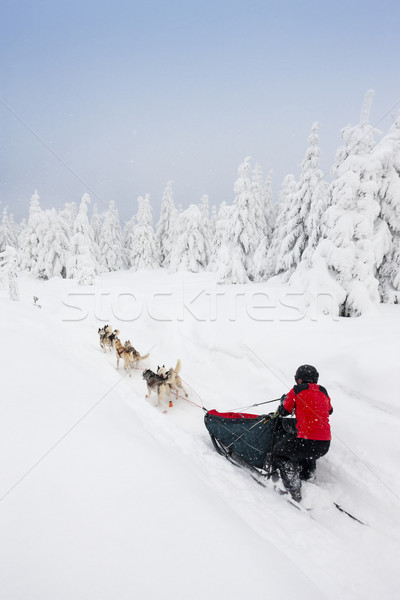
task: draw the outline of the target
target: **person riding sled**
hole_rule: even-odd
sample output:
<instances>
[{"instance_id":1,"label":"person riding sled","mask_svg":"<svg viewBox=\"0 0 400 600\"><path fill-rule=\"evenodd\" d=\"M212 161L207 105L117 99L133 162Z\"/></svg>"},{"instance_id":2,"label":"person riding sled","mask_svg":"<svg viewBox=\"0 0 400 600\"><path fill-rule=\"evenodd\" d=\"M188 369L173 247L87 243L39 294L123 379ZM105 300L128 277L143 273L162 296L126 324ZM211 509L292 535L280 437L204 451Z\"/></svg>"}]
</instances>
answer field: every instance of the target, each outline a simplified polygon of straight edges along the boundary
<instances>
[{"instance_id":1,"label":"person riding sled","mask_svg":"<svg viewBox=\"0 0 400 600\"><path fill-rule=\"evenodd\" d=\"M313 481L315 477L316 465L316 460L326 454L330 448L331 433L329 421L329 416L333 411L330 398L326 389L318 384L319 374L316 368L310 365L302 365L296 370L295 377L296 385L285 395L281 399L281 404L277 411L276 416L287 416L295 412L297 435L288 433L276 443L273 449L273 459L272 468L275 473L279 470L283 485L295 501L301 501L301 480Z\"/></svg>"}]
</instances>

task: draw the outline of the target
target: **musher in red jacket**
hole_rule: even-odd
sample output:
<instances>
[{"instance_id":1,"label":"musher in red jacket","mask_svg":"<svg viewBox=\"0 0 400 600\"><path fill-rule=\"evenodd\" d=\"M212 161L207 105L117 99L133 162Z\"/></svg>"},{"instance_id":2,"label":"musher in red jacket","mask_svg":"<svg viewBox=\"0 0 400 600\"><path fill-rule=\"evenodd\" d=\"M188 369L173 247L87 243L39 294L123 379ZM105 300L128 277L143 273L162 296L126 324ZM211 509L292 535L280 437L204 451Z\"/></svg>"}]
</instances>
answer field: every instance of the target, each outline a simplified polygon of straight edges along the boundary
<instances>
[{"instance_id":1,"label":"musher in red jacket","mask_svg":"<svg viewBox=\"0 0 400 600\"><path fill-rule=\"evenodd\" d=\"M295 413L296 420L297 436L289 433L274 446L273 468L279 470L283 484L294 500L301 501L301 480L313 481L315 477L316 460L327 453L330 446L331 434L329 422L329 416L333 411L328 393L324 387L317 384L319 375L315 367L308 365L302 365L297 370L295 376L296 384L287 395L282 397L282 402L277 412L282 416L286 416Z\"/></svg>"}]
</instances>

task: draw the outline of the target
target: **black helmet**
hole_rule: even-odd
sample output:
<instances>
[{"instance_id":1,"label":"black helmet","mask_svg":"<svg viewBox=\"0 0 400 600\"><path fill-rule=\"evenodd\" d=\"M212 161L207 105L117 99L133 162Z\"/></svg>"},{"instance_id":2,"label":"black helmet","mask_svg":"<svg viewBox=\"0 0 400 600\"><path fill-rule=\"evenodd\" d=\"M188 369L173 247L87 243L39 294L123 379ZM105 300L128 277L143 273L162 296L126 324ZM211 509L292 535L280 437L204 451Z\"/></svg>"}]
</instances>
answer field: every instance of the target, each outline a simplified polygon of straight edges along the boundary
<instances>
[{"instance_id":1,"label":"black helmet","mask_svg":"<svg viewBox=\"0 0 400 600\"><path fill-rule=\"evenodd\" d=\"M296 382L301 379L304 383L318 383L319 374L315 367L310 365L301 365L297 370L294 377Z\"/></svg>"}]
</instances>

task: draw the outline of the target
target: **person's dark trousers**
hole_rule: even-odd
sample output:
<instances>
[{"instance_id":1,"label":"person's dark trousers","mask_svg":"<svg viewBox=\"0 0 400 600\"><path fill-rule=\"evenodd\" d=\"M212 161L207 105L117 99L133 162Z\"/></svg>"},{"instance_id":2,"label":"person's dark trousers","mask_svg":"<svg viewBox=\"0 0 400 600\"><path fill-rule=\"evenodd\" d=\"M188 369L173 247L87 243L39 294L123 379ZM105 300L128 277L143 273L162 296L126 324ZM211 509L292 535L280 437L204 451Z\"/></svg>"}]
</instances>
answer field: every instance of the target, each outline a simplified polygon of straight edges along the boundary
<instances>
[{"instance_id":1,"label":"person's dark trousers","mask_svg":"<svg viewBox=\"0 0 400 600\"><path fill-rule=\"evenodd\" d=\"M296 437L292 434L288 434L274 446L274 457L273 464L275 469L279 469L284 484L286 489L291 492L300 490L301 484L300 479L310 480L315 472L317 459L323 456L328 452L330 445L330 440L310 440Z\"/></svg>"}]
</instances>

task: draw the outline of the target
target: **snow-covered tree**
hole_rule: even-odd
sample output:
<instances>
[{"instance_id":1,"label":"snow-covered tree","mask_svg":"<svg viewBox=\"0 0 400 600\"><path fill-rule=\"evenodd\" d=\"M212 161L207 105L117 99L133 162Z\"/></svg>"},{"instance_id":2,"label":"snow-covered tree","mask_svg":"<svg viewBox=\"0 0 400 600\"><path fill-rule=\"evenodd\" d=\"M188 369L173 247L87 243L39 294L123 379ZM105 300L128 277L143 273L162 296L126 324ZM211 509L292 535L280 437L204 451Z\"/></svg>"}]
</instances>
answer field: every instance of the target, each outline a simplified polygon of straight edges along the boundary
<instances>
[{"instance_id":1,"label":"snow-covered tree","mask_svg":"<svg viewBox=\"0 0 400 600\"><path fill-rule=\"evenodd\" d=\"M18 269L17 266L17 253L16 249L10 246L6 246L4 250L0 252L0 278L3 279L7 278L8 284L9 293L11 300L18 301L19 299L18 274L17 276Z\"/></svg>"},{"instance_id":2,"label":"snow-covered tree","mask_svg":"<svg viewBox=\"0 0 400 600\"><path fill-rule=\"evenodd\" d=\"M321 234L321 220L327 206L327 189L323 179L323 174L319 167L319 158L320 154L318 133L319 123L314 123L308 141L310 143L301 166L302 168L300 178L291 198L290 207L286 213L282 231L284 234L280 241L276 264L276 273L283 273L283 280L287 281L297 269L302 261L310 262Z\"/></svg>"},{"instance_id":3,"label":"snow-covered tree","mask_svg":"<svg viewBox=\"0 0 400 600\"><path fill-rule=\"evenodd\" d=\"M15 246L17 249L17 260L19 264L21 249L25 238L25 234L27 230L27 222L25 218L23 218L18 225L17 224L15 230L16 238L16 242Z\"/></svg>"},{"instance_id":4,"label":"snow-covered tree","mask_svg":"<svg viewBox=\"0 0 400 600\"><path fill-rule=\"evenodd\" d=\"M170 269L171 272L184 271L198 272L205 269L209 261L209 246L207 241L201 211L197 205L191 205L179 215L177 227L177 238L171 254Z\"/></svg>"},{"instance_id":5,"label":"snow-covered tree","mask_svg":"<svg viewBox=\"0 0 400 600\"><path fill-rule=\"evenodd\" d=\"M172 250L176 237L176 228L178 213L174 203L172 189L172 183L170 180L167 184L162 197L161 204L160 218L157 224L156 237L160 258L160 262L161 266L169 267L170 259Z\"/></svg>"},{"instance_id":6,"label":"snow-covered tree","mask_svg":"<svg viewBox=\"0 0 400 600\"><path fill-rule=\"evenodd\" d=\"M254 281L259 282L264 280L268 278L267 276L268 254L270 250L271 245L268 237L264 236L261 240L254 254L253 262L254 262L253 272L254 274Z\"/></svg>"},{"instance_id":7,"label":"snow-covered tree","mask_svg":"<svg viewBox=\"0 0 400 600\"><path fill-rule=\"evenodd\" d=\"M324 233L323 218L328 206L328 186L323 178L323 174L319 166L320 153L318 132L320 123L315 122L312 127L311 133L308 139L309 146L301 166L302 170L298 184L296 203L298 210L295 225L299 224L299 236L292 250L295 255L291 262L294 269L302 262L306 263L306 268L311 267L313 255L320 239Z\"/></svg>"},{"instance_id":8,"label":"snow-covered tree","mask_svg":"<svg viewBox=\"0 0 400 600\"><path fill-rule=\"evenodd\" d=\"M253 256L259 241L259 234L256 220L258 215L250 178L250 157L247 157L239 167L238 172L239 176L234 185L235 201L232 209L229 214L225 235L218 255L218 270L220 282L243 283L253 278L254 269Z\"/></svg>"},{"instance_id":9,"label":"snow-covered tree","mask_svg":"<svg viewBox=\"0 0 400 600\"><path fill-rule=\"evenodd\" d=\"M232 218L235 211L233 205L229 210L227 221L227 229L225 230L225 234L218 252L217 266L218 282L222 283L243 284L248 282L249 280L244 264L243 255L243 251L241 247L233 241L232 229L234 223Z\"/></svg>"},{"instance_id":10,"label":"snow-covered tree","mask_svg":"<svg viewBox=\"0 0 400 600\"><path fill-rule=\"evenodd\" d=\"M157 246L156 239L152 224L152 212L148 194L144 197L138 197L138 210L136 218L138 224L134 227L131 254L131 269L136 271L140 269L153 269L159 267L159 254Z\"/></svg>"},{"instance_id":11,"label":"snow-covered tree","mask_svg":"<svg viewBox=\"0 0 400 600\"><path fill-rule=\"evenodd\" d=\"M251 187L251 191L253 195L254 213L255 235L256 233L255 247L258 247L259 243L263 237L267 235L268 228L267 224L269 215L266 212L266 189L264 183L262 170L260 165L256 164L252 174Z\"/></svg>"},{"instance_id":12,"label":"snow-covered tree","mask_svg":"<svg viewBox=\"0 0 400 600\"><path fill-rule=\"evenodd\" d=\"M57 214L56 210L53 209L45 213L46 224L43 239L38 252L38 259L33 271L36 277L47 279L56 276L66 277L66 270L70 243L69 234L70 234L67 222Z\"/></svg>"},{"instance_id":13,"label":"snow-covered tree","mask_svg":"<svg viewBox=\"0 0 400 600\"><path fill-rule=\"evenodd\" d=\"M73 227L73 233L70 244L70 255L67 262L67 277L77 279L78 283L82 285L93 285L96 274L100 271L98 262L99 252L94 240L94 236L88 218L88 205L90 198L88 194L84 194L81 201L79 211Z\"/></svg>"},{"instance_id":14,"label":"snow-covered tree","mask_svg":"<svg viewBox=\"0 0 400 600\"><path fill-rule=\"evenodd\" d=\"M271 180L271 174L269 175L266 185L264 185L263 176L261 166L257 164L252 175L251 190L253 194L254 202L254 221L255 227L253 256L251 274L252 280L260 280L259 265L265 259L267 251L271 242L273 218Z\"/></svg>"},{"instance_id":15,"label":"snow-covered tree","mask_svg":"<svg viewBox=\"0 0 400 600\"><path fill-rule=\"evenodd\" d=\"M60 218L64 220L68 229L69 227L70 234L71 236L74 226L75 222L78 212L77 206L75 202L70 203L65 203L63 210L59 214Z\"/></svg>"},{"instance_id":16,"label":"snow-covered tree","mask_svg":"<svg viewBox=\"0 0 400 600\"><path fill-rule=\"evenodd\" d=\"M264 201L264 208L266 223L266 228L264 234L271 243L272 238L272 234L275 226L276 216L274 207L273 203L272 180L273 173L271 169L268 173L265 184Z\"/></svg>"},{"instance_id":17,"label":"snow-covered tree","mask_svg":"<svg viewBox=\"0 0 400 600\"><path fill-rule=\"evenodd\" d=\"M209 199L207 194L204 194L201 198L199 203L199 207L201 215L202 223L204 231L208 231L210 223Z\"/></svg>"},{"instance_id":18,"label":"snow-covered tree","mask_svg":"<svg viewBox=\"0 0 400 600\"><path fill-rule=\"evenodd\" d=\"M31 270L31 272L34 276L39 278L48 279L48 277L44 275L43 271L39 265L40 259L43 255L43 250L45 242L46 233L48 232L49 228L49 210L43 210L42 213L41 234L38 240L37 254L37 258L36 262Z\"/></svg>"},{"instance_id":19,"label":"snow-covered tree","mask_svg":"<svg viewBox=\"0 0 400 600\"><path fill-rule=\"evenodd\" d=\"M122 240L122 236L118 212L113 201L111 201L105 216L101 229L99 247L103 265L107 271L117 271L122 269L126 266L123 259Z\"/></svg>"},{"instance_id":20,"label":"snow-covered tree","mask_svg":"<svg viewBox=\"0 0 400 600\"><path fill-rule=\"evenodd\" d=\"M201 221L202 229L204 233L204 237L206 246L207 261L211 260L211 247L212 239L210 218L209 203L208 195L204 194L201 199L199 205L201 216ZM208 266L208 262L207 263L204 267Z\"/></svg>"},{"instance_id":21,"label":"snow-covered tree","mask_svg":"<svg viewBox=\"0 0 400 600\"><path fill-rule=\"evenodd\" d=\"M126 223L122 233L122 241L124 260L127 268L131 268L132 264L132 250L134 247L134 243L135 235L134 230L136 223L136 217L135 215Z\"/></svg>"},{"instance_id":22,"label":"snow-covered tree","mask_svg":"<svg viewBox=\"0 0 400 600\"><path fill-rule=\"evenodd\" d=\"M239 176L234 185L235 199L231 222L232 240L234 244L238 246L237 253L237 258L241 260L248 277L252 278L253 270L253 254L260 240L259 229L257 225L258 214L250 177L250 157L247 157L239 167L238 172Z\"/></svg>"},{"instance_id":23,"label":"snow-covered tree","mask_svg":"<svg viewBox=\"0 0 400 600\"><path fill-rule=\"evenodd\" d=\"M0 252L3 252L6 248L8 246L14 247L15 243L14 232L7 213L7 209L6 206L3 210L2 221L0 225Z\"/></svg>"},{"instance_id":24,"label":"snow-covered tree","mask_svg":"<svg viewBox=\"0 0 400 600\"><path fill-rule=\"evenodd\" d=\"M217 209L215 205L213 205L211 209L210 220L209 219L210 239L210 245L212 248L213 242L214 244L214 239L216 232L216 228L218 217Z\"/></svg>"},{"instance_id":25,"label":"snow-covered tree","mask_svg":"<svg viewBox=\"0 0 400 600\"><path fill-rule=\"evenodd\" d=\"M91 216L90 224L92 228L94 237L94 240L99 247L100 247L101 230L102 228L103 222L102 218L99 214L97 209L97 205L95 204L93 208L92 218Z\"/></svg>"},{"instance_id":26,"label":"snow-covered tree","mask_svg":"<svg viewBox=\"0 0 400 600\"><path fill-rule=\"evenodd\" d=\"M379 301L378 282L376 271L382 259L382 249L386 248L390 242L390 233L387 226L379 217L380 207L378 195L379 183L382 173L382 167L374 151L374 137L375 131L369 123L369 115L374 92L369 91L365 97L359 125L346 127L342 132L344 144L338 151L335 164L332 170L333 181L330 186L330 205L326 213L326 239L321 239L316 251L318 259L323 259L330 274L339 285L342 291L336 302L338 313L343 316L357 316L363 313L371 304Z\"/></svg>"},{"instance_id":27,"label":"snow-covered tree","mask_svg":"<svg viewBox=\"0 0 400 600\"><path fill-rule=\"evenodd\" d=\"M277 210L277 217L271 240L271 244L268 247L268 241L265 237L256 252L255 259L255 269L259 279L267 279L273 276L285 273L291 266L284 261L286 257L284 248L290 247L292 242L291 233L294 241L298 232L290 230L293 224L290 218L293 214L296 214L297 191L298 187L294 176L290 174L286 176L282 184ZM285 247L282 245L286 243Z\"/></svg>"},{"instance_id":28,"label":"snow-covered tree","mask_svg":"<svg viewBox=\"0 0 400 600\"><path fill-rule=\"evenodd\" d=\"M382 301L390 303L400 303L400 114L386 135L376 147L375 153L382 166L383 172L380 182L378 193L381 206L381 217L387 226L391 235L391 242L386 249L381 247L377 249L378 253L383 251L383 256L381 264L378 269L379 288Z\"/></svg>"},{"instance_id":29,"label":"snow-covered tree","mask_svg":"<svg viewBox=\"0 0 400 600\"><path fill-rule=\"evenodd\" d=\"M43 239L45 230L45 220L43 212L40 207L39 201L40 197L36 189L30 201L28 225L19 239L19 243L20 255L19 259L20 267L23 270L33 271L35 267L38 257L38 253L40 244Z\"/></svg>"},{"instance_id":30,"label":"snow-covered tree","mask_svg":"<svg viewBox=\"0 0 400 600\"><path fill-rule=\"evenodd\" d=\"M218 267L218 258L220 249L225 238L227 234L229 212L233 209L232 206L228 206L226 202L222 202L219 208L217 216L215 223L215 231L214 235L212 239L211 249L210 266L211 270L217 271Z\"/></svg>"},{"instance_id":31,"label":"snow-covered tree","mask_svg":"<svg viewBox=\"0 0 400 600\"><path fill-rule=\"evenodd\" d=\"M26 225L24 220L21 226L21 224L19 225L15 223L13 213L10 213L8 217L9 226L11 231L12 242L12 246L16 248L18 247L18 239L20 231L25 228Z\"/></svg>"}]
</instances>

